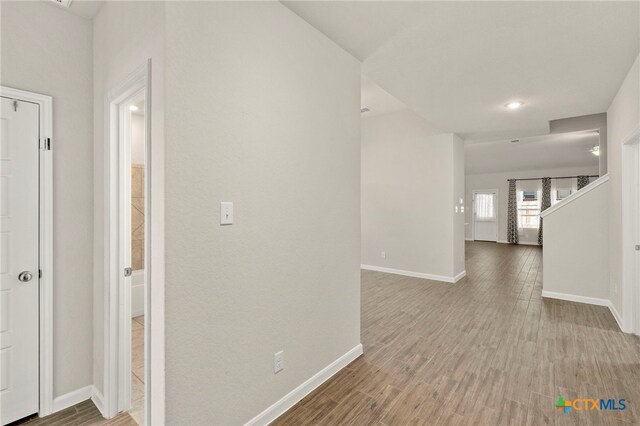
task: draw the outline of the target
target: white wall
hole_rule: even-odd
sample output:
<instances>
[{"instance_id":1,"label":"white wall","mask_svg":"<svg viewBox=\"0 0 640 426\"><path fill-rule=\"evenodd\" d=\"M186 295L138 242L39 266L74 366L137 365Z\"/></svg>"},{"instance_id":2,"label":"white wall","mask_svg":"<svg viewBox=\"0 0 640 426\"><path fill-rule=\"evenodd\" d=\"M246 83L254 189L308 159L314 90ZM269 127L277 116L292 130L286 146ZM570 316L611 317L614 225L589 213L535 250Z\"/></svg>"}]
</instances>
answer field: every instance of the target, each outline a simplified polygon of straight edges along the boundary
<instances>
[{"instance_id":1,"label":"white wall","mask_svg":"<svg viewBox=\"0 0 640 426\"><path fill-rule=\"evenodd\" d=\"M44 2L17 2L3 1L1 5L1 85L53 96L53 242L54 246L53 265L54 270L53 307L53 392L56 397L92 384L92 278L93 214L92 191L93 179L92 142L92 86L91 53L92 37L91 22Z\"/></svg>"},{"instance_id":2,"label":"white wall","mask_svg":"<svg viewBox=\"0 0 640 426\"><path fill-rule=\"evenodd\" d=\"M144 164L145 160L144 143L145 143L144 134L144 114L131 114L131 162L134 164Z\"/></svg>"},{"instance_id":3,"label":"white wall","mask_svg":"<svg viewBox=\"0 0 640 426\"><path fill-rule=\"evenodd\" d=\"M462 210L465 205L465 177L464 173L465 167L465 162L464 141L456 135L453 135L453 174L452 178L453 184L453 204L448 207L453 208L453 277L457 276L465 271L465 212Z\"/></svg>"},{"instance_id":4,"label":"white wall","mask_svg":"<svg viewBox=\"0 0 640 426\"><path fill-rule=\"evenodd\" d=\"M631 270L632 266L627 264L623 264L623 235L622 222L623 208L622 185L623 153L623 141L628 136L640 125L640 55L630 70L608 110L608 170L610 177L611 196L609 204L610 212L609 218L610 244L610 299L613 305L620 315L625 315L623 311L623 297L630 297L622 294L621 289L624 270ZM632 249L633 245L627 245L628 250Z\"/></svg>"},{"instance_id":5,"label":"white wall","mask_svg":"<svg viewBox=\"0 0 640 426\"><path fill-rule=\"evenodd\" d=\"M462 229L458 229L459 237L454 234L454 202L463 192L464 153L461 140L454 135L444 133L408 109L396 112L362 119L362 195L362 264L372 266L452 278L460 272L460 245L464 244ZM461 216L456 225L464 225ZM387 258L380 257L383 250Z\"/></svg>"},{"instance_id":6,"label":"white wall","mask_svg":"<svg viewBox=\"0 0 640 426\"><path fill-rule=\"evenodd\" d=\"M473 239L472 226L473 211L472 194L472 190L477 190L498 189L498 241L506 243L507 237L508 184L507 179L550 177L559 176L594 175L598 175L598 165L588 167L583 167L551 169L525 170L487 174L465 175L465 189L466 193L465 202L465 224L465 235L467 239ZM520 236L520 243L524 243L537 244L537 229L527 230L525 234Z\"/></svg>"},{"instance_id":7,"label":"white wall","mask_svg":"<svg viewBox=\"0 0 640 426\"><path fill-rule=\"evenodd\" d=\"M544 217L543 284L543 291L608 300L609 296L608 282L609 278L609 234L608 219L610 187L608 181L591 190L583 189L573 201L566 200L563 206Z\"/></svg>"},{"instance_id":8,"label":"white wall","mask_svg":"<svg viewBox=\"0 0 640 426\"><path fill-rule=\"evenodd\" d=\"M170 2L166 4L166 258L167 424L243 424L360 343L360 63L278 2ZM234 201L236 222L231 226L219 226L219 202ZM275 376L273 370L274 353L284 349L286 369Z\"/></svg>"},{"instance_id":9,"label":"white wall","mask_svg":"<svg viewBox=\"0 0 640 426\"><path fill-rule=\"evenodd\" d=\"M126 2L106 2L94 20L94 119L94 219L95 235L93 251L94 255L94 383L99 391L103 392L104 354L104 259L105 159L107 144L104 139L105 107L105 95L143 65L147 59L151 59L152 76L151 132L152 147L151 174L152 187L151 200L152 289L151 316L155 318L163 318L164 304L162 286L164 282L164 182L163 178L164 158L164 56L165 3L161 2ZM163 323L157 319L151 323L154 333L154 357L151 366L154 393L151 398L161 395L164 384L164 362L162 349ZM152 424L163 423L164 402L153 400Z\"/></svg>"}]
</instances>

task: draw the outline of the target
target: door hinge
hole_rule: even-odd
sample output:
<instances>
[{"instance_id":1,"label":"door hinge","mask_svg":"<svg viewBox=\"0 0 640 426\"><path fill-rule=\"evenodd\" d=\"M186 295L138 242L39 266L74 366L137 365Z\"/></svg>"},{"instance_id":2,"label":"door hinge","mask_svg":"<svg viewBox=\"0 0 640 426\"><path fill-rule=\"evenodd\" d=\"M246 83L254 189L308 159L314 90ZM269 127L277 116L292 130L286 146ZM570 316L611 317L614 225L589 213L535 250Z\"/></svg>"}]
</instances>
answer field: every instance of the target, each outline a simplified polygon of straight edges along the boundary
<instances>
[{"instance_id":1,"label":"door hinge","mask_svg":"<svg viewBox=\"0 0 640 426\"><path fill-rule=\"evenodd\" d=\"M126 277L130 277L132 274L132 269L131 267L128 267L124 268L124 276Z\"/></svg>"},{"instance_id":2,"label":"door hinge","mask_svg":"<svg viewBox=\"0 0 640 426\"><path fill-rule=\"evenodd\" d=\"M13 102L13 107L15 112L17 112L18 106L18 101L14 99Z\"/></svg>"},{"instance_id":3,"label":"door hinge","mask_svg":"<svg viewBox=\"0 0 640 426\"><path fill-rule=\"evenodd\" d=\"M41 149L46 151L50 151L51 149L51 139L49 138L43 138L42 140Z\"/></svg>"}]
</instances>

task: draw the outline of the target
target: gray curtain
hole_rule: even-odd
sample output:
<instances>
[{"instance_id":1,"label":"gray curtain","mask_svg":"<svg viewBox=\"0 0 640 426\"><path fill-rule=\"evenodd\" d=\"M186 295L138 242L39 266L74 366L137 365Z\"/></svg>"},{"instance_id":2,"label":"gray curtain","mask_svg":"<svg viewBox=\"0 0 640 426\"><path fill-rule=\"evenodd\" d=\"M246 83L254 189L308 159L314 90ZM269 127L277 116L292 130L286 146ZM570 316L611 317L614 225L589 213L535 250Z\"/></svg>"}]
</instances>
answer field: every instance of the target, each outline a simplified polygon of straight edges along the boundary
<instances>
[{"instance_id":1,"label":"gray curtain","mask_svg":"<svg viewBox=\"0 0 640 426\"><path fill-rule=\"evenodd\" d=\"M589 183L589 176L581 175L579 176L577 176L577 189L579 190L588 185Z\"/></svg>"},{"instance_id":2,"label":"gray curtain","mask_svg":"<svg viewBox=\"0 0 640 426\"><path fill-rule=\"evenodd\" d=\"M551 178L547 177L542 178L542 191L541 208L541 212L545 210L551 206ZM538 242L539 245L543 245L543 220L541 217L539 221Z\"/></svg>"},{"instance_id":3,"label":"gray curtain","mask_svg":"<svg viewBox=\"0 0 640 426\"><path fill-rule=\"evenodd\" d=\"M509 179L508 206L507 231L507 240L509 243L518 244L519 240L518 231L517 208L516 191L516 179Z\"/></svg>"}]
</instances>

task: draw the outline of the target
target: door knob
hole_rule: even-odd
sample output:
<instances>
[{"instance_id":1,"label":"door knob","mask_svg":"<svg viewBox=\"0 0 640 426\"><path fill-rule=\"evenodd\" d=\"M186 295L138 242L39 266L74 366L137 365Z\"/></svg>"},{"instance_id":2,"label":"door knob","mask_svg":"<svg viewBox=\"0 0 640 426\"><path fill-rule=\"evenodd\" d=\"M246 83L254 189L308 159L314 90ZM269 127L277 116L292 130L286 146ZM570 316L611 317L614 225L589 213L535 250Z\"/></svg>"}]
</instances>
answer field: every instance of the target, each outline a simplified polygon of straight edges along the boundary
<instances>
[{"instance_id":1,"label":"door knob","mask_svg":"<svg viewBox=\"0 0 640 426\"><path fill-rule=\"evenodd\" d=\"M22 282L29 282L32 278L33 277L31 272L29 271L24 271L20 273L18 277L18 280Z\"/></svg>"}]
</instances>

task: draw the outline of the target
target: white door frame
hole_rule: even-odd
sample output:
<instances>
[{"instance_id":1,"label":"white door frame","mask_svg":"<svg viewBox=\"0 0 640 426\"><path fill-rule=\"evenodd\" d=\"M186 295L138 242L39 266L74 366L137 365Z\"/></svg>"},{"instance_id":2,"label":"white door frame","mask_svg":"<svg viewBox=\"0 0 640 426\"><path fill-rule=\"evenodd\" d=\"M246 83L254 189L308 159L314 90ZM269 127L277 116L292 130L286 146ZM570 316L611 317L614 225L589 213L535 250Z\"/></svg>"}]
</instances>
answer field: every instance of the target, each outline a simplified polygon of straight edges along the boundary
<instances>
[{"instance_id":1,"label":"white door frame","mask_svg":"<svg viewBox=\"0 0 640 426\"><path fill-rule=\"evenodd\" d=\"M623 140L622 151L622 222L622 282L621 295L623 311L622 316L622 330L629 333L640 334L640 253L634 250L634 246L640 243L640 224L638 220L640 216L640 124Z\"/></svg>"},{"instance_id":2,"label":"white door frame","mask_svg":"<svg viewBox=\"0 0 640 426\"><path fill-rule=\"evenodd\" d=\"M123 268L131 264L123 265L123 241L131 235L120 235L124 209L130 209L130 201L126 204L122 194L130 192L123 189L130 180L130 169L126 171L126 163L130 161L130 140L120 135L121 110L120 106L144 91L145 103L145 193L144 199L145 223L145 325L144 329L145 363L145 423L149 424L151 409L151 401L158 399L153 393L150 373L152 320L149 309L152 291L151 237L151 61L150 59L117 87L107 93L105 113L106 124L105 128L108 153L105 157L106 185L105 234L105 329L104 414L109 419L122 411L130 409L131 399L131 329L130 292L125 287Z\"/></svg>"},{"instance_id":3,"label":"white door frame","mask_svg":"<svg viewBox=\"0 0 640 426\"><path fill-rule=\"evenodd\" d=\"M487 189L485 190L472 190L472 240L475 241L476 218L476 214L475 210L476 206L476 193L495 193L495 201L494 205L496 218L496 242L498 242L499 232L499 193L498 189Z\"/></svg>"},{"instance_id":4,"label":"white door frame","mask_svg":"<svg viewBox=\"0 0 640 426\"><path fill-rule=\"evenodd\" d=\"M39 268L42 274L39 280L39 382L39 416L42 417L52 413L53 409L53 276L53 218L52 151L52 97L22 90L0 86L0 96L39 105L39 136L40 140L39 175L40 203L39 216Z\"/></svg>"}]
</instances>

